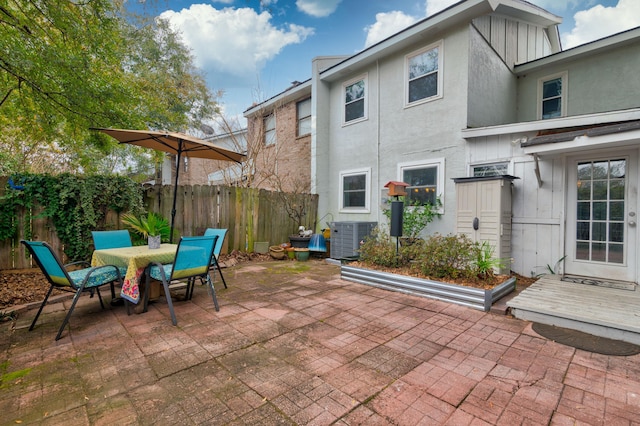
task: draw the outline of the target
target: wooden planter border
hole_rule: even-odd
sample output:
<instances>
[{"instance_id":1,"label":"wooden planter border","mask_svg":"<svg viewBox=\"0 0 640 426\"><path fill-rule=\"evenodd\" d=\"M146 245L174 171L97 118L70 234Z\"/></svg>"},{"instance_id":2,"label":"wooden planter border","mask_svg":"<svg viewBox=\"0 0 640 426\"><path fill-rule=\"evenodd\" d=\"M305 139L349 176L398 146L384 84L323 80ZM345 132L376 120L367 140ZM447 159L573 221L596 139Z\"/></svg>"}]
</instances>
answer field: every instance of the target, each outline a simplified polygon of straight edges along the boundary
<instances>
[{"instance_id":1,"label":"wooden planter border","mask_svg":"<svg viewBox=\"0 0 640 426\"><path fill-rule=\"evenodd\" d=\"M341 278L350 281L395 291L427 297L461 305L488 312L496 301L515 290L516 282L515 276L490 290L479 289L436 281L368 269L354 267L343 264L341 268Z\"/></svg>"}]
</instances>

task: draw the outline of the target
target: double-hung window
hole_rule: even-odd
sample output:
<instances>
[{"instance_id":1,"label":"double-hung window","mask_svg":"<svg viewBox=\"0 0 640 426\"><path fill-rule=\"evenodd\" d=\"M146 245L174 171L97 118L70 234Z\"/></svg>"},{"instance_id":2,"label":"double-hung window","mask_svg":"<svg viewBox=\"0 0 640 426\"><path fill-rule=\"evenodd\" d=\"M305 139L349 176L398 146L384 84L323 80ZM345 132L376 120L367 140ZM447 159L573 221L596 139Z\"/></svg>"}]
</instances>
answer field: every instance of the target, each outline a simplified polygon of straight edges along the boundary
<instances>
[{"instance_id":1,"label":"double-hung window","mask_svg":"<svg viewBox=\"0 0 640 426\"><path fill-rule=\"evenodd\" d=\"M366 119L367 114L366 95L366 76L362 76L343 84L344 94L344 123L346 124Z\"/></svg>"},{"instance_id":2,"label":"double-hung window","mask_svg":"<svg viewBox=\"0 0 640 426\"><path fill-rule=\"evenodd\" d=\"M406 78L406 96L405 101L407 106L426 101L436 99L442 97L442 41L434 44L405 56Z\"/></svg>"},{"instance_id":3,"label":"double-hung window","mask_svg":"<svg viewBox=\"0 0 640 426\"><path fill-rule=\"evenodd\" d=\"M405 198L408 204L426 204L439 205L438 201L442 202L442 196L444 181L444 159L436 159L432 160L399 164L399 174L403 182L409 184L406 189L407 195Z\"/></svg>"},{"instance_id":4,"label":"double-hung window","mask_svg":"<svg viewBox=\"0 0 640 426\"><path fill-rule=\"evenodd\" d=\"M542 78L538 82L538 119L548 119L566 116L566 100L567 72L558 74Z\"/></svg>"},{"instance_id":5,"label":"double-hung window","mask_svg":"<svg viewBox=\"0 0 640 426\"><path fill-rule=\"evenodd\" d=\"M264 117L263 121L264 131L264 140L265 146L268 146L276 144L276 121L275 112Z\"/></svg>"},{"instance_id":6,"label":"double-hung window","mask_svg":"<svg viewBox=\"0 0 640 426\"><path fill-rule=\"evenodd\" d=\"M371 168L346 171L340 173L340 211L350 213L361 213L370 211L370 199L369 192L371 176Z\"/></svg>"},{"instance_id":7,"label":"double-hung window","mask_svg":"<svg viewBox=\"0 0 640 426\"><path fill-rule=\"evenodd\" d=\"M310 134L311 132L311 98L309 98L304 100L297 103L297 135L298 137Z\"/></svg>"}]
</instances>

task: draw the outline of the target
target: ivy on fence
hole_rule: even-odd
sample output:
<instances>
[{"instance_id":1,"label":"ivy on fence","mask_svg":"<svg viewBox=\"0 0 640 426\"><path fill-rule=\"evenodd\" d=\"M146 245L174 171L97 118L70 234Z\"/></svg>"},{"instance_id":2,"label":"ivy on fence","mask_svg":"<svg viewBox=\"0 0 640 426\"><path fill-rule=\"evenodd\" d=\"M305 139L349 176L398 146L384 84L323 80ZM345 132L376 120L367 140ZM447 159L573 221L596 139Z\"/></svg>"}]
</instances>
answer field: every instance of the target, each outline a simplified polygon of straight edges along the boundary
<instances>
[{"instance_id":1,"label":"ivy on fence","mask_svg":"<svg viewBox=\"0 0 640 426\"><path fill-rule=\"evenodd\" d=\"M4 193L0 198L0 240L15 238L18 230L18 214L26 214L24 235L27 240L31 238L30 224L33 211L40 211L36 218L47 218L52 222L60 239L64 245L66 255L72 260L85 260L91 255L91 231L102 228L108 209L119 213L128 211L139 212L143 209L143 194L141 185L128 178L120 176L81 176L69 174L51 175L29 174L12 175Z\"/></svg>"}]
</instances>

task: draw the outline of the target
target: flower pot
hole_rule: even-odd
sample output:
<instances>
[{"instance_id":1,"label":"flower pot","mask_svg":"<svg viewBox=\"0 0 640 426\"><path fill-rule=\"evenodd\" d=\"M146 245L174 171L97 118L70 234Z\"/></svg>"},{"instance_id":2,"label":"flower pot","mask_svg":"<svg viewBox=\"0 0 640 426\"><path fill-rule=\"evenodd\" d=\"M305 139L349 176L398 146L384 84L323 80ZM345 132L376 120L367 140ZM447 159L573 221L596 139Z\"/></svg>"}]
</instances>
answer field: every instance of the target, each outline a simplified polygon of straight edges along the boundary
<instances>
[{"instance_id":1,"label":"flower pot","mask_svg":"<svg viewBox=\"0 0 640 426\"><path fill-rule=\"evenodd\" d=\"M296 260L301 261L306 261L309 259L310 253L309 249L305 248L296 248L294 252L295 254Z\"/></svg>"},{"instance_id":2,"label":"flower pot","mask_svg":"<svg viewBox=\"0 0 640 426\"><path fill-rule=\"evenodd\" d=\"M148 245L149 249L159 249L161 244L161 236L159 235L157 236L148 236Z\"/></svg>"},{"instance_id":3,"label":"flower pot","mask_svg":"<svg viewBox=\"0 0 640 426\"><path fill-rule=\"evenodd\" d=\"M308 237L302 237L298 235L290 235L289 238L292 247L297 248L308 248L309 242L311 238L310 236Z\"/></svg>"},{"instance_id":4,"label":"flower pot","mask_svg":"<svg viewBox=\"0 0 640 426\"><path fill-rule=\"evenodd\" d=\"M286 256L285 250L283 247L279 246L270 246L269 249L269 253L273 259L278 259L276 260L284 259Z\"/></svg>"},{"instance_id":5,"label":"flower pot","mask_svg":"<svg viewBox=\"0 0 640 426\"><path fill-rule=\"evenodd\" d=\"M292 247L290 247L286 249L287 257L290 259L295 259L295 249Z\"/></svg>"}]
</instances>

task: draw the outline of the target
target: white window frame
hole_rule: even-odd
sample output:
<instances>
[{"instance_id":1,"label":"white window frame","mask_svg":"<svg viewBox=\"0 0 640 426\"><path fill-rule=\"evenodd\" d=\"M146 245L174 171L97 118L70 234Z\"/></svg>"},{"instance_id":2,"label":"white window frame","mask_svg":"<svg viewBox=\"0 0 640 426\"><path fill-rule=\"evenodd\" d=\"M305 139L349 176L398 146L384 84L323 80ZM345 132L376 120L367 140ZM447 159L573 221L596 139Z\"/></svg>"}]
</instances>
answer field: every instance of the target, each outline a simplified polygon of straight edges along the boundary
<instances>
[{"instance_id":1,"label":"white window frame","mask_svg":"<svg viewBox=\"0 0 640 426\"><path fill-rule=\"evenodd\" d=\"M370 192L371 194L371 168L362 168L360 169L356 169L341 171L339 175L339 211L342 213L370 213L371 199ZM344 188L344 178L348 176L365 175L365 207L344 207L344 196L343 192Z\"/></svg>"},{"instance_id":2,"label":"white window frame","mask_svg":"<svg viewBox=\"0 0 640 426\"><path fill-rule=\"evenodd\" d=\"M310 97L297 102L296 103L296 133L297 137L305 136L311 134L311 99ZM299 115L300 111L300 106L304 103L308 103L308 115L302 116ZM300 133L301 123L308 120L309 126L309 132L305 133Z\"/></svg>"},{"instance_id":3,"label":"white window frame","mask_svg":"<svg viewBox=\"0 0 640 426\"><path fill-rule=\"evenodd\" d=\"M567 70L562 72L550 75L540 78L537 83L537 116L538 120L542 120L543 108L542 109L543 99L543 89L544 83L552 80L561 79L562 89L560 97L561 107L561 117L566 117L567 113L567 102L568 80L568 74ZM546 119L559 118L559 117L551 117Z\"/></svg>"},{"instance_id":4,"label":"white window frame","mask_svg":"<svg viewBox=\"0 0 640 426\"><path fill-rule=\"evenodd\" d=\"M343 83L341 91L342 118L343 126L345 126L357 123L364 121L368 119L368 74L366 73ZM360 81L363 81L364 85L363 108L363 117L357 118L352 120L346 121L346 102L345 95L347 86L348 87Z\"/></svg>"},{"instance_id":5,"label":"white window frame","mask_svg":"<svg viewBox=\"0 0 640 426\"><path fill-rule=\"evenodd\" d=\"M511 174L511 162L508 160L504 160L502 161L494 161L482 163L475 163L470 165L469 176L471 177L475 177L475 168L486 167L491 166L506 165L506 174ZM484 175L487 176L497 176L495 175Z\"/></svg>"},{"instance_id":6,"label":"white window frame","mask_svg":"<svg viewBox=\"0 0 640 426\"><path fill-rule=\"evenodd\" d=\"M404 59L404 90L405 92L404 97L405 107L410 107L443 98L443 83L444 69L443 65L444 49L444 40L439 40L439 41L420 49L407 54ZM410 81L409 76L409 62L411 58L417 56L436 48L438 49L437 92L435 95L417 100L412 102L409 101L409 85Z\"/></svg>"},{"instance_id":7,"label":"white window frame","mask_svg":"<svg viewBox=\"0 0 640 426\"><path fill-rule=\"evenodd\" d=\"M401 163L398 164L397 174L397 178L400 182L404 177L404 170L419 169L430 167L437 167L436 180L436 198L440 200L441 204L437 212L443 215L445 206L444 194L445 174L445 158L437 158L435 159L423 160Z\"/></svg>"},{"instance_id":8,"label":"white window frame","mask_svg":"<svg viewBox=\"0 0 640 426\"><path fill-rule=\"evenodd\" d=\"M276 123L276 117L275 111L263 117L264 141L265 146L271 146L277 144ZM273 121L273 128L267 128L267 124L270 119L274 120Z\"/></svg>"}]
</instances>

